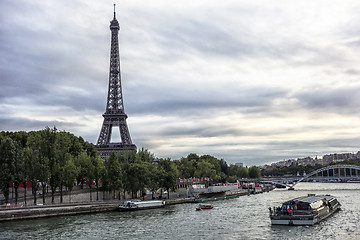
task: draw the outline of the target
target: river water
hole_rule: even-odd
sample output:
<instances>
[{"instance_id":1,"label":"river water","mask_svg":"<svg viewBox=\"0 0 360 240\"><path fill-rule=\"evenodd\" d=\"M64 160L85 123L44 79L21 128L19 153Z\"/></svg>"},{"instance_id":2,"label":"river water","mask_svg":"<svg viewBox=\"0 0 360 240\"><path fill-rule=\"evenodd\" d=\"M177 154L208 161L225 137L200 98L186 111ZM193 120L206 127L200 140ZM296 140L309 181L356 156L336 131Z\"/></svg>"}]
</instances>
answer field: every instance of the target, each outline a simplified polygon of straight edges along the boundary
<instances>
[{"instance_id":1,"label":"river water","mask_svg":"<svg viewBox=\"0 0 360 240\"><path fill-rule=\"evenodd\" d=\"M267 193L241 197L234 199L212 202L214 209L205 211L195 211L197 204L183 204L168 206L162 209L156 209L133 212L113 212L85 215L69 216L0 223L0 239L119 239L169 239L173 240L182 239L318 239L360 239L360 183L301 183L296 186L294 191L289 191L285 189L276 189ZM268 214L268 207L280 205L284 201L300 196L306 195L310 193L319 194L330 194L336 196L342 206L342 210L336 213L327 219L313 226L271 226Z\"/></svg>"}]
</instances>

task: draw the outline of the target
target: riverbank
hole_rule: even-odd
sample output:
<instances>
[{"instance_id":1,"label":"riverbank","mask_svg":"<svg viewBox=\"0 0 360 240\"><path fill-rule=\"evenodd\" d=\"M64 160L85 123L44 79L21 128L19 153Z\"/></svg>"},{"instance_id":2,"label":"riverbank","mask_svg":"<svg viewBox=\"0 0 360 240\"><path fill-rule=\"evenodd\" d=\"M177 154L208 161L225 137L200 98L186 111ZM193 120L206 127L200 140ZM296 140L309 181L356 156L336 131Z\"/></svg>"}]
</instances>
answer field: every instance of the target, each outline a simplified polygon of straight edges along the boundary
<instances>
[{"instance_id":1,"label":"riverbank","mask_svg":"<svg viewBox=\"0 0 360 240\"><path fill-rule=\"evenodd\" d=\"M87 214L103 212L116 211L118 206L123 204L123 201L116 201L112 202L104 202L82 203L63 204L38 206L30 206L26 207L20 206L14 206L4 207L0 208L0 222L6 221L17 220L32 219L39 218L60 216L82 214ZM166 205L170 205L186 203L192 202L193 200L189 198L180 198L176 199L165 199Z\"/></svg>"},{"instance_id":2,"label":"riverbank","mask_svg":"<svg viewBox=\"0 0 360 240\"><path fill-rule=\"evenodd\" d=\"M40 218L62 216L69 215L86 214L90 214L94 213L116 211L118 206L123 204L123 200L114 200L112 201L104 201L82 202L62 204L33 205L25 206L20 205L16 205L4 206L0 207L0 222L16 220L20 220ZM164 199L166 205L171 205L187 203L197 203L206 201L210 201L223 200L233 198L250 194L250 192L246 190L239 190L241 191L231 192L229 191L226 196L215 198L196 199L187 197L183 198L178 198ZM259 190L252 192L253 194L262 193L259 188Z\"/></svg>"},{"instance_id":3,"label":"riverbank","mask_svg":"<svg viewBox=\"0 0 360 240\"><path fill-rule=\"evenodd\" d=\"M96 203L92 204L86 203L88 204L77 204L55 205L38 206L22 207L8 207L0 209L0 222L3 221L18 220L39 218L69 215L94 213L111 211L115 211L119 203Z\"/></svg>"}]
</instances>

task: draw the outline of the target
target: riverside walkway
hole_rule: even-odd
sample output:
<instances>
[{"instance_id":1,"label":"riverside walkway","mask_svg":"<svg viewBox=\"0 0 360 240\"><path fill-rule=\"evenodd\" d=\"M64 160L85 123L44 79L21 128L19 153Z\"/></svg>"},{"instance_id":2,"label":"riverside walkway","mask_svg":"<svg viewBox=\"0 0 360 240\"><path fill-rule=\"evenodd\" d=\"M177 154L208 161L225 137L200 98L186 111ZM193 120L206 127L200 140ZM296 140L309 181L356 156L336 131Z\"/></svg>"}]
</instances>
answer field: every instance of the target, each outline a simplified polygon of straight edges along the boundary
<instances>
[{"instance_id":1,"label":"riverside walkway","mask_svg":"<svg viewBox=\"0 0 360 240\"><path fill-rule=\"evenodd\" d=\"M81 214L92 213L112 211L115 211L120 202L113 203L98 203L90 204L92 203L80 204L73 204L51 205L38 206L20 207L4 207L0 209L0 222L2 221L17 220L28 219L46 217L59 216Z\"/></svg>"},{"instance_id":2,"label":"riverside walkway","mask_svg":"<svg viewBox=\"0 0 360 240\"><path fill-rule=\"evenodd\" d=\"M103 212L116 211L118 206L123 204L123 201L114 201L112 202L74 203L70 204L62 204L52 205L52 204L40 206L29 206L25 207L19 206L12 206L4 207L0 208L0 222L5 221L30 219L48 217L60 216L82 214L86 214ZM180 198L176 199L165 199L166 205L170 205L186 203L192 202L192 199L188 198Z\"/></svg>"}]
</instances>

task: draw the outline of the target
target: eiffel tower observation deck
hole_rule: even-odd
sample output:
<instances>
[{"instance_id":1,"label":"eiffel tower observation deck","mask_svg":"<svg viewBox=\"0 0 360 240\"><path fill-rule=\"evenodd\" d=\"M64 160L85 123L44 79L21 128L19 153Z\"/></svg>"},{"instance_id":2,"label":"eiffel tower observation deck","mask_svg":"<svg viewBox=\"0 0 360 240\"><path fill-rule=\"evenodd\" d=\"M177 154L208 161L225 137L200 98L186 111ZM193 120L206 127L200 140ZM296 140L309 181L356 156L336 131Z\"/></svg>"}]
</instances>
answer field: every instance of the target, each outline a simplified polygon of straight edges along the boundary
<instances>
[{"instance_id":1,"label":"eiffel tower observation deck","mask_svg":"<svg viewBox=\"0 0 360 240\"><path fill-rule=\"evenodd\" d=\"M103 115L104 119L98 140L96 146L98 152L98 156L105 160L109 157L112 152L131 151L136 151L137 149L136 145L132 143L129 130L126 122L127 114L125 115L121 82L120 61L119 48L118 35L120 28L119 24L116 18L115 7L114 3L114 17L110 24L111 36L110 66L109 77L108 95L107 99L106 110ZM113 127L118 127L120 132L121 142L111 142L112 130Z\"/></svg>"}]
</instances>

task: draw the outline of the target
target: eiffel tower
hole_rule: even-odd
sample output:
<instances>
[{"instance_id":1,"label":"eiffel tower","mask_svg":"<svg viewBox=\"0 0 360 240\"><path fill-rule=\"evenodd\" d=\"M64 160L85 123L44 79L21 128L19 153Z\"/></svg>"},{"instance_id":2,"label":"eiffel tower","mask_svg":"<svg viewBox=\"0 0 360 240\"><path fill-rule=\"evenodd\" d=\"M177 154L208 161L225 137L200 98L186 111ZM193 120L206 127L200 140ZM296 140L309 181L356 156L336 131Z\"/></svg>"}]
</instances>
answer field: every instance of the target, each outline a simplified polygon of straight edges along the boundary
<instances>
[{"instance_id":1,"label":"eiffel tower","mask_svg":"<svg viewBox=\"0 0 360 240\"><path fill-rule=\"evenodd\" d=\"M120 64L118 34L120 27L116 18L115 7L114 3L114 17L110 24L111 36L111 42L110 65L109 78L108 95L107 99L106 110L103 115L104 119L96 147L98 152L98 156L105 160L110 156L111 152L130 151L136 151L137 149L136 145L132 143L132 142L126 121L127 115L124 111L124 107L121 83ZM119 127L121 142L111 142L112 127Z\"/></svg>"}]
</instances>

